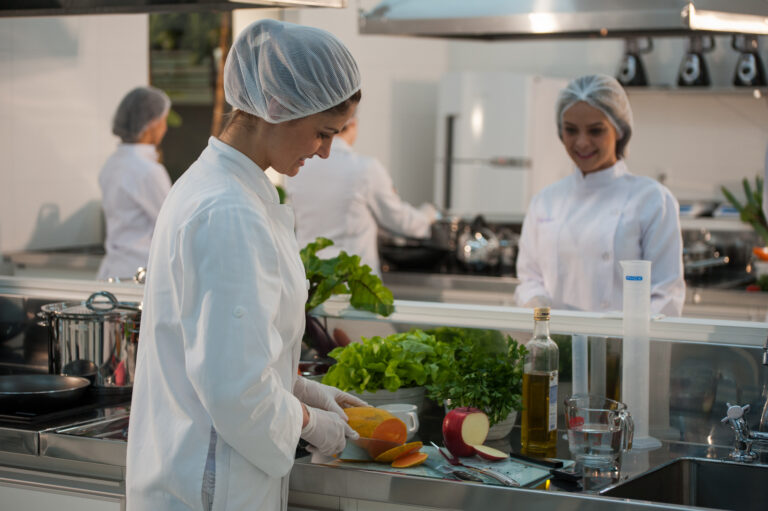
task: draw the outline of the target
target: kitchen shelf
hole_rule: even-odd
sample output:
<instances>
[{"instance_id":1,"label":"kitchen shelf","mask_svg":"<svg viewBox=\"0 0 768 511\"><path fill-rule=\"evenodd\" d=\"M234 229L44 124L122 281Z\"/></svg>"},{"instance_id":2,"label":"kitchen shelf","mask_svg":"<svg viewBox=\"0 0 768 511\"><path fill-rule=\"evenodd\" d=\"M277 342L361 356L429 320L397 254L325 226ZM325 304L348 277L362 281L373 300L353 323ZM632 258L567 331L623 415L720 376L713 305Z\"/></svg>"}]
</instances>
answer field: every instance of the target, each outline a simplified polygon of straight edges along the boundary
<instances>
[{"instance_id":1,"label":"kitchen shelf","mask_svg":"<svg viewBox=\"0 0 768 511\"><path fill-rule=\"evenodd\" d=\"M697 95L741 95L754 97L756 99L761 99L768 95L768 87L725 87L721 86L707 87L685 87L671 86L656 85L647 87L637 86L629 86L625 88L629 96L636 95L647 95L664 93L678 95L676 94Z\"/></svg>"}]
</instances>

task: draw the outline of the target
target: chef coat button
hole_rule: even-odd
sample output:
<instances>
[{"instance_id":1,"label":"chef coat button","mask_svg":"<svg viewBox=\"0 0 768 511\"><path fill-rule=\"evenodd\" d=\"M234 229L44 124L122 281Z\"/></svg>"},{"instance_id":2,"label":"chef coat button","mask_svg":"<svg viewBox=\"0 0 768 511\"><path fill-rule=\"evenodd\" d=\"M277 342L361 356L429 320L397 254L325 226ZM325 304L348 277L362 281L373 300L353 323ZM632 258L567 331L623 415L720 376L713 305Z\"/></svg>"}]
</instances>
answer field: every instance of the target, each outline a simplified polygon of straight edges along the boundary
<instances>
[{"instance_id":1,"label":"chef coat button","mask_svg":"<svg viewBox=\"0 0 768 511\"><path fill-rule=\"evenodd\" d=\"M609 252L605 252L602 254L602 258L604 261L608 261L610 258L610 254Z\"/></svg>"},{"instance_id":2,"label":"chef coat button","mask_svg":"<svg viewBox=\"0 0 768 511\"><path fill-rule=\"evenodd\" d=\"M245 313L245 308L241 306L236 306L233 310L233 316L236 318L241 318Z\"/></svg>"}]
</instances>

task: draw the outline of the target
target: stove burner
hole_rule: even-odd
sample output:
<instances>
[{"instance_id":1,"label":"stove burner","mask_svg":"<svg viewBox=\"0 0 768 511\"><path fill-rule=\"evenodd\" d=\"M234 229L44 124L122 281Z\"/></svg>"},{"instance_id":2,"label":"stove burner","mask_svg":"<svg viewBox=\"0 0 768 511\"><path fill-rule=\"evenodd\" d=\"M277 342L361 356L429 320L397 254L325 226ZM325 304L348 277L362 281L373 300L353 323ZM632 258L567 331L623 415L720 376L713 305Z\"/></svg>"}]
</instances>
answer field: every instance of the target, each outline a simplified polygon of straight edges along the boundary
<instances>
[{"instance_id":1,"label":"stove burner","mask_svg":"<svg viewBox=\"0 0 768 511\"><path fill-rule=\"evenodd\" d=\"M130 392L110 393L101 392L91 388L77 404L63 409L54 409L14 411L4 410L0 411L0 423L11 424L16 424L33 425L79 415L89 412L101 407L118 405L122 404L129 405L131 397Z\"/></svg>"}]
</instances>

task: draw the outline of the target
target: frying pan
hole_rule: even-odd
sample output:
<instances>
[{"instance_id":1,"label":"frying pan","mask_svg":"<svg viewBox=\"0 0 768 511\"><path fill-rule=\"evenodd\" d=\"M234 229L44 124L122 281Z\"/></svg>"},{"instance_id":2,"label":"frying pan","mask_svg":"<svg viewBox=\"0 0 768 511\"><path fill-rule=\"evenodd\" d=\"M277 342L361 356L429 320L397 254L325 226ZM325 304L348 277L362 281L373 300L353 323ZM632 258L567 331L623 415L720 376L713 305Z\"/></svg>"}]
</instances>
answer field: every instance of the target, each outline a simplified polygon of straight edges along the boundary
<instances>
[{"instance_id":1,"label":"frying pan","mask_svg":"<svg viewBox=\"0 0 768 511\"><path fill-rule=\"evenodd\" d=\"M80 377L45 374L26 374L22 375L6 375L0 376L0 412L6 413L25 412L41 412L60 409L75 404L85 393L90 383L88 379Z\"/></svg>"}]
</instances>

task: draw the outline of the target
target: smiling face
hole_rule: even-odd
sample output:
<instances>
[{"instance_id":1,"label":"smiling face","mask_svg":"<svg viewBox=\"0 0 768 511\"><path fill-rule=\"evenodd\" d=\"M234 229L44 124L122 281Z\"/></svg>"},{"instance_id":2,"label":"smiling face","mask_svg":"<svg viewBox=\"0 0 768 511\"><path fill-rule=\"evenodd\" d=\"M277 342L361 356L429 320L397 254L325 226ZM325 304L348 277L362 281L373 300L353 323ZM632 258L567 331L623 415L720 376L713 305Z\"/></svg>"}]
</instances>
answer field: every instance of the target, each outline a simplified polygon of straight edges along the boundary
<instances>
[{"instance_id":1,"label":"smiling face","mask_svg":"<svg viewBox=\"0 0 768 511\"><path fill-rule=\"evenodd\" d=\"M605 169L617 163L616 148L617 136L616 129L603 112L585 102L578 102L566 110L563 115L561 138L568 154L580 170L585 174Z\"/></svg>"},{"instance_id":2,"label":"smiling face","mask_svg":"<svg viewBox=\"0 0 768 511\"><path fill-rule=\"evenodd\" d=\"M295 176L306 160L315 156L326 159L329 155L333 137L340 132L344 125L355 113L356 105L352 105L344 114L332 112L323 112L299 119L282 123L269 125L268 132L268 161L270 166L279 173L289 176Z\"/></svg>"}]
</instances>

